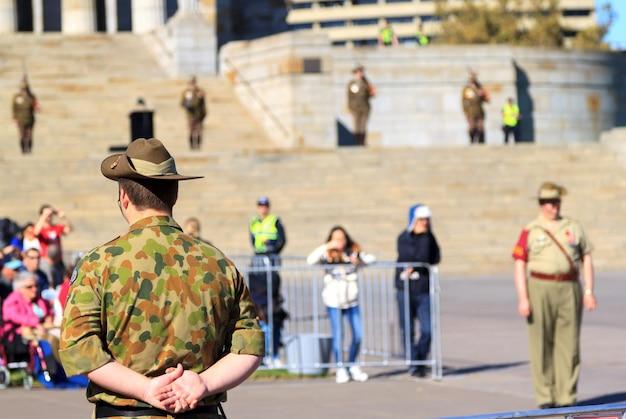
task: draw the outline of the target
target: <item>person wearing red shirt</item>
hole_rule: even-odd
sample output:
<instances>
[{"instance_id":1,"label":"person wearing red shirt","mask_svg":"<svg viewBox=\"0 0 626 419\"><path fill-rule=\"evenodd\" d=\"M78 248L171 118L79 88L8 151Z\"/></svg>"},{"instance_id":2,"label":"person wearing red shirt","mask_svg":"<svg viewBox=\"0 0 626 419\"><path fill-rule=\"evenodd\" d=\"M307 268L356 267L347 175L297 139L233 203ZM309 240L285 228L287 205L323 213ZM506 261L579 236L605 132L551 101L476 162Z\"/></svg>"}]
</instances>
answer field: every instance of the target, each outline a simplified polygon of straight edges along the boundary
<instances>
[{"instance_id":1,"label":"person wearing red shirt","mask_svg":"<svg viewBox=\"0 0 626 419\"><path fill-rule=\"evenodd\" d=\"M73 227L65 215L65 213L59 209L47 204L41 205L40 212L39 211L40 216L36 224L34 230L35 235L39 238L42 257L47 257L48 247L52 244L58 245L61 252L61 236L71 233ZM53 217L58 218L58 223L53 223Z\"/></svg>"}]
</instances>

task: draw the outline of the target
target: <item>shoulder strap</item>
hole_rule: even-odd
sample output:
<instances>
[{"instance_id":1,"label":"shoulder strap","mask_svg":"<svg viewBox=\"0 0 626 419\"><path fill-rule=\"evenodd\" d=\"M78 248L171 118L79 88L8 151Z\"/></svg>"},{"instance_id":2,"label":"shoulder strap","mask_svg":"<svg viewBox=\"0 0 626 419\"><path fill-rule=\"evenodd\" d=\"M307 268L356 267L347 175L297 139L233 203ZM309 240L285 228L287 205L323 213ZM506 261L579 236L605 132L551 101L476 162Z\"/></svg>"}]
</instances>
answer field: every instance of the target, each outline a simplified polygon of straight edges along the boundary
<instances>
[{"instance_id":1,"label":"shoulder strap","mask_svg":"<svg viewBox=\"0 0 626 419\"><path fill-rule=\"evenodd\" d=\"M540 226L539 228L545 232L548 236L557 246L566 258L570 266L571 272L576 272L577 268L574 262L570 256L559 241L556 238L549 230L545 228Z\"/></svg>"}]
</instances>

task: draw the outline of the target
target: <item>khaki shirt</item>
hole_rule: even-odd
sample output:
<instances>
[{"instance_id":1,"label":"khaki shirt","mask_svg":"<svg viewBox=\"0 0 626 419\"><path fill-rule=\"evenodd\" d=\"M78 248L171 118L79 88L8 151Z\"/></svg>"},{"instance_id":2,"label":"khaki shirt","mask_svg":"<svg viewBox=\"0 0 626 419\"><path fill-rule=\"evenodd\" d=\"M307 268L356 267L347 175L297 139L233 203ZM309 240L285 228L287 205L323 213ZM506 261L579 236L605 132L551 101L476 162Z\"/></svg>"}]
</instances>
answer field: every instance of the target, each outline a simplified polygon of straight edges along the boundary
<instances>
[{"instance_id":1,"label":"khaki shirt","mask_svg":"<svg viewBox=\"0 0 626 419\"><path fill-rule=\"evenodd\" d=\"M485 100L484 95L480 90L470 85L466 85L462 91L462 104L463 110L465 114L471 117L484 117L484 112L482 104Z\"/></svg>"},{"instance_id":2,"label":"khaki shirt","mask_svg":"<svg viewBox=\"0 0 626 419\"><path fill-rule=\"evenodd\" d=\"M549 230L562 246L578 268L584 256L591 253L593 248L580 223L566 217L561 218L557 223L556 229L552 230L548 221L540 216L524 227L513 251L513 259L527 261L527 270L550 275L559 274L566 274L570 272L571 268L568 260L560 249L542 228Z\"/></svg>"},{"instance_id":3,"label":"khaki shirt","mask_svg":"<svg viewBox=\"0 0 626 419\"><path fill-rule=\"evenodd\" d=\"M74 272L62 323L60 358L68 376L88 373L113 360L145 376L152 377L162 375L167 369L181 363L184 368L200 373L214 364L227 353L264 356L264 335L260 327L255 308L243 279L233 264L219 250L184 233L170 216L147 217L131 225L128 233L91 251L81 259ZM125 397L90 383L86 393L90 402L103 401L116 406L146 406L139 401ZM208 405L225 399L225 394L215 394L204 400Z\"/></svg>"},{"instance_id":4,"label":"khaki shirt","mask_svg":"<svg viewBox=\"0 0 626 419\"><path fill-rule=\"evenodd\" d=\"M200 122L206 117L207 113L205 97L205 93L203 89L195 87L195 89L187 88L182 94L181 101L181 105L186 111L188 118L191 120Z\"/></svg>"},{"instance_id":5,"label":"khaki shirt","mask_svg":"<svg viewBox=\"0 0 626 419\"><path fill-rule=\"evenodd\" d=\"M13 117L19 125L26 126L32 126L35 121L36 97L33 95L22 91L14 95L12 102L12 111Z\"/></svg>"},{"instance_id":6,"label":"khaki shirt","mask_svg":"<svg viewBox=\"0 0 626 419\"><path fill-rule=\"evenodd\" d=\"M351 112L369 112L370 108L369 100L371 96L370 85L366 80L362 79L360 80L354 79L349 82L347 87L348 103L348 107Z\"/></svg>"}]
</instances>

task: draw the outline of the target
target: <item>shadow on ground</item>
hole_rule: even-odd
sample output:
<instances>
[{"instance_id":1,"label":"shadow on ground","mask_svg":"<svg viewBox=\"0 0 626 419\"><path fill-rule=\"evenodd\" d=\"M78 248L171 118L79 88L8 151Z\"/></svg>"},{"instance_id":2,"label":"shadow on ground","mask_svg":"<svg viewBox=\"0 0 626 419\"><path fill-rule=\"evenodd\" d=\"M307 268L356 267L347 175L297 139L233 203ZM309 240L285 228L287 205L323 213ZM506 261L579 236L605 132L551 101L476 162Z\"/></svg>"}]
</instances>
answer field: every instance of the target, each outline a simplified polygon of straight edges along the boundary
<instances>
[{"instance_id":1,"label":"shadow on ground","mask_svg":"<svg viewBox=\"0 0 626 419\"><path fill-rule=\"evenodd\" d=\"M451 376L467 375L479 373L489 371L500 370L512 368L528 364L528 361L517 361L515 362L502 363L492 364L485 364L466 367L456 369L452 368L444 368L444 375Z\"/></svg>"},{"instance_id":2,"label":"shadow on ground","mask_svg":"<svg viewBox=\"0 0 626 419\"><path fill-rule=\"evenodd\" d=\"M578 406L594 405L607 404L615 403L626 402L626 392L621 392L619 393L614 393L598 396L590 399L578 401Z\"/></svg>"},{"instance_id":3,"label":"shadow on ground","mask_svg":"<svg viewBox=\"0 0 626 419\"><path fill-rule=\"evenodd\" d=\"M448 367L444 366L443 371L444 377L449 376L457 376L475 374L483 372L507 369L516 367L528 364L528 361L518 361L514 362L493 364L486 364L471 366L470 367L456 368ZM370 378L383 378L404 375L408 373L408 368L401 368L370 375ZM430 377L430 374L427 374L426 378Z\"/></svg>"}]
</instances>

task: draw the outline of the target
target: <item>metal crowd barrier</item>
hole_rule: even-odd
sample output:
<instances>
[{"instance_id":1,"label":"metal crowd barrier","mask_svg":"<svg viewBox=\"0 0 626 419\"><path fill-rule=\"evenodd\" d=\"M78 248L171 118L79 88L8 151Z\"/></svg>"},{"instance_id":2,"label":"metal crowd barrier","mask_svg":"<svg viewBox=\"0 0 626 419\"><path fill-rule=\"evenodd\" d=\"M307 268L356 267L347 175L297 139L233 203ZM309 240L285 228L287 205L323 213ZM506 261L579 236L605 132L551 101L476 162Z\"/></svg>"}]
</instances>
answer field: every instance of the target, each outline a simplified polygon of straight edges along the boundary
<instances>
[{"instance_id":1,"label":"metal crowd barrier","mask_svg":"<svg viewBox=\"0 0 626 419\"><path fill-rule=\"evenodd\" d=\"M439 275L437 267L419 263L376 262L358 268L358 298L361 317L362 337L359 355L355 364L366 367L393 367L430 366L432 379L442 379L442 366ZM287 368L291 371L334 368L353 364L325 358L310 363L300 357L288 357L285 349L294 344L293 340L309 336L318 337L328 344L331 333L330 323L322 296L325 273L338 265L308 265L304 258L289 258L249 257L237 256L232 259L250 287L251 274L258 283L260 276L264 276L266 294L264 298L256 296L257 306L264 306L266 315L266 359L271 359L279 354L281 361L279 366L267 361L261 369ZM409 333L410 319L408 299L409 280L404 281L404 313L399 313L397 294L394 283L396 268L421 267L429 269L430 287L431 347L429 359L418 361L411 359L411 345ZM282 330L283 352L275 355L273 348L275 302L272 296L272 286L278 275L280 279L281 306L288 314ZM346 320L342 317L343 335L342 345L345 355L352 339ZM401 338L400 315L405 316L405 340ZM419 324L415 323L415 342L419 336Z\"/></svg>"},{"instance_id":2,"label":"metal crowd barrier","mask_svg":"<svg viewBox=\"0 0 626 419\"><path fill-rule=\"evenodd\" d=\"M579 406L563 408L537 410L519 411L489 414L482 415L451 417L441 419L508 419L531 418L541 418L588 419L626 419L626 403L617 403L615 404L609 404L589 406Z\"/></svg>"}]
</instances>

